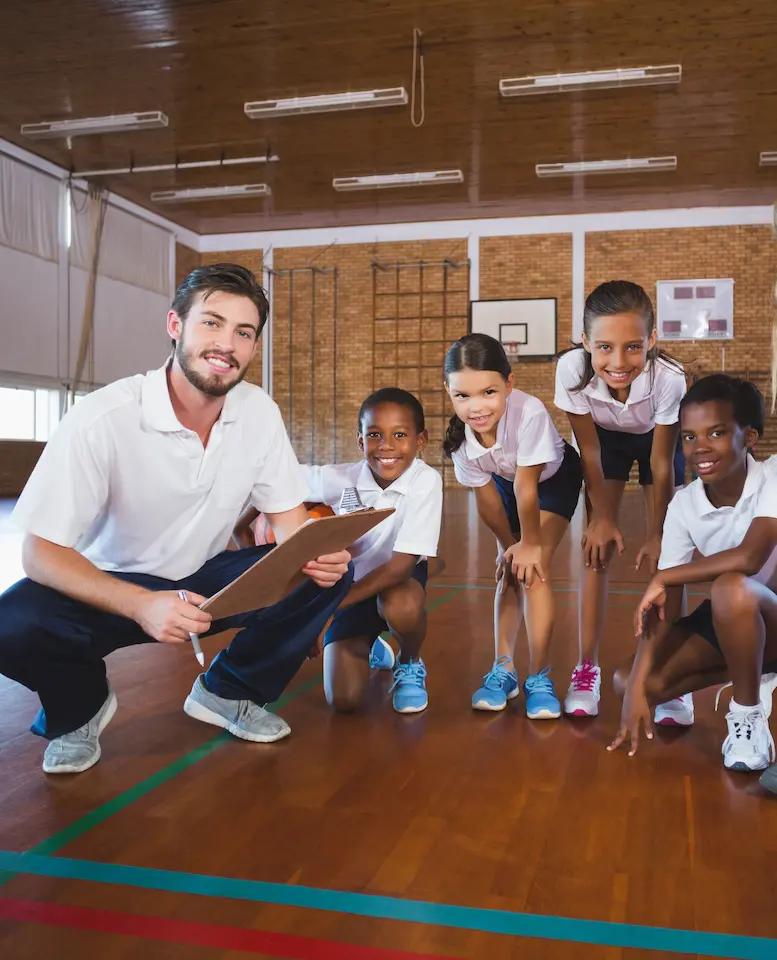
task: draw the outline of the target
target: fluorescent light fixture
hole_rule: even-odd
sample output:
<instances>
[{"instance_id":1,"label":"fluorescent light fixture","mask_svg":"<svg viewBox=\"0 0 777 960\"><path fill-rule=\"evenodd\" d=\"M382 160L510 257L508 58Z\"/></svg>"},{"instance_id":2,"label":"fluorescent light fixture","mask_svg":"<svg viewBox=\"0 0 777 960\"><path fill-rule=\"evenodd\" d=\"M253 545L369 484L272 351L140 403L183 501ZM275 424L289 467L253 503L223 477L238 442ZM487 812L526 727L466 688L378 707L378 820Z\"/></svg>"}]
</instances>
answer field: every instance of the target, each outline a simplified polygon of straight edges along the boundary
<instances>
[{"instance_id":1,"label":"fluorescent light fixture","mask_svg":"<svg viewBox=\"0 0 777 960\"><path fill-rule=\"evenodd\" d=\"M642 86L680 83L682 71L681 64L609 69L531 76L499 80L499 89L501 96L507 97L576 91L590 89L603 89L627 86Z\"/></svg>"},{"instance_id":2,"label":"fluorescent light fixture","mask_svg":"<svg viewBox=\"0 0 777 960\"><path fill-rule=\"evenodd\" d=\"M272 193L269 185L264 183L227 186L217 186L211 187L165 190L152 192L150 196L151 201L157 203L177 203L248 197L268 196Z\"/></svg>"},{"instance_id":3,"label":"fluorescent light fixture","mask_svg":"<svg viewBox=\"0 0 777 960\"><path fill-rule=\"evenodd\" d=\"M146 165L136 165L129 167L75 171L72 175L73 179L93 177L143 173L176 170L183 170L213 167L222 167L246 164L278 162L279 158L277 155L264 155L252 157L226 158L217 160L199 161Z\"/></svg>"},{"instance_id":4,"label":"fluorescent light fixture","mask_svg":"<svg viewBox=\"0 0 777 960\"><path fill-rule=\"evenodd\" d=\"M249 102L244 103L244 110L247 116L252 119L324 112L404 105L408 103L408 96L405 87L391 88L318 95Z\"/></svg>"},{"instance_id":5,"label":"fluorescent light fixture","mask_svg":"<svg viewBox=\"0 0 777 960\"><path fill-rule=\"evenodd\" d=\"M41 122L21 125L21 134L27 137L40 139L100 134L166 127L168 126L168 118L161 110L99 117Z\"/></svg>"},{"instance_id":6,"label":"fluorescent light fixture","mask_svg":"<svg viewBox=\"0 0 777 960\"><path fill-rule=\"evenodd\" d=\"M762 151L759 156L759 166L763 167L766 166L777 166L777 151Z\"/></svg>"},{"instance_id":7,"label":"fluorescent light fixture","mask_svg":"<svg viewBox=\"0 0 777 960\"><path fill-rule=\"evenodd\" d=\"M661 157L631 158L612 160L585 161L575 162L536 164L535 169L537 177L549 177L572 176L584 174L607 174L669 170L675 170L677 166L677 156L662 156Z\"/></svg>"},{"instance_id":8,"label":"fluorescent light fixture","mask_svg":"<svg viewBox=\"0 0 777 960\"><path fill-rule=\"evenodd\" d=\"M365 176L334 178L332 182L333 188L337 191L345 191L392 188L448 183L460 183L464 181L462 170L442 170L434 171Z\"/></svg>"}]
</instances>

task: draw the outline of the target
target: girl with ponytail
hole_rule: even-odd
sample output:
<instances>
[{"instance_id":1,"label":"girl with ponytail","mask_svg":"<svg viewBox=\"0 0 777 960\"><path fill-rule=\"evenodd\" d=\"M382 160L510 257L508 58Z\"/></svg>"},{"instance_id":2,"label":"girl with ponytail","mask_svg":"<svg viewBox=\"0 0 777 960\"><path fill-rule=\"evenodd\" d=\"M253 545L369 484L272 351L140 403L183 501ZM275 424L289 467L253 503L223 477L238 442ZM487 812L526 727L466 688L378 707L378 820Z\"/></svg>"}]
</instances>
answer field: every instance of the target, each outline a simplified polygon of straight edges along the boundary
<instances>
[{"instance_id":1,"label":"girl with ponytail","mask_svg":"<svg viewBox=\"0 0 777 960\"><path fill-rule=\"evenodd\" d=\"M584 473L588 522L583 539L584 576L580 597L579 656L564 703L565 713L587 718L598 713L601 672L598 662L598 651L605 620L609 562L615 549L622 553L625 545L617 521L621 498L632 467L636 461L645 498L648 529L646 539L636 554L636 570L644 564L652 575L656 572L665 515L676 486L684 484L684 462L677 441L679 429L679 406L687 385L681 365L658 349L653 305L642 287L627 280L603 282L590 293L584 307L582 343L561 355L556 368L555 405L566 412L580 453ZM689 694L656 708L655 722L672 725L690 725L693 721L693 704Z\"/></svg>"},{"instance_id":2,"label":"girl with ponytail","mask_svg":"<svg viewBox=\"0 0 777 960\"><path fill-rule=\"evenodd\" d=\"M445 384L455 410L444 440L444 451L453 461L457 481L475 490L479 516L497 540L496 589L494 605L495 661L472 698L473 709L501 711L520 691L513 657L525 604L529 645L529 674L523 684L527 716L533 720L559 717L562 709L549 676L549 651L554 622L554 599L548 575L551 560L576 507L583 479L578 453L561 439L542 401L515 388L511 365L499 341L483 334L470 334L453 343L444 360Z\"/></svg>"}]
</instances>

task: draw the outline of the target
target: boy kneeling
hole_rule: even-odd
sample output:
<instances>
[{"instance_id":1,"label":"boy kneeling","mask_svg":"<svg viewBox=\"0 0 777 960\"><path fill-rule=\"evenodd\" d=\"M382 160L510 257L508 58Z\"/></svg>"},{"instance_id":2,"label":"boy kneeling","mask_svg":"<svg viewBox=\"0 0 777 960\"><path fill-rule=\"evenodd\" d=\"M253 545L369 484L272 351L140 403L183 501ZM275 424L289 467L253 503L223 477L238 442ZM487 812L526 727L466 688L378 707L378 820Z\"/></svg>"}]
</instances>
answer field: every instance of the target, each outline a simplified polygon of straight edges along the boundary
<instances>
[{"instance_id":1,"label":"boy kneeling","mask_svg":"<svg viewBox=\"0 0 777 960\"><path fill-rule=\"evenodd\" d=\"M777 455L758 463L750 454L764 430L764 398L753 384L718 373L695 382L679 405L684 455L699 477L676 494L668 507L658 569L635 613L635 632L640 643L632 666L616 673L616 686L625 687L620 730L608 749L615 750L628 738L631 756L636 752L641 726L652 740L651 707L690 691L729 681L733 688L727 720L728 734L722 748L725 768L746 771L760 771L774 761L774 743L767 724L776 677L761 674L777 668ZM684 584L712 581L711 595L688 616L679 617Z\"/></svg>"}]
</instances>

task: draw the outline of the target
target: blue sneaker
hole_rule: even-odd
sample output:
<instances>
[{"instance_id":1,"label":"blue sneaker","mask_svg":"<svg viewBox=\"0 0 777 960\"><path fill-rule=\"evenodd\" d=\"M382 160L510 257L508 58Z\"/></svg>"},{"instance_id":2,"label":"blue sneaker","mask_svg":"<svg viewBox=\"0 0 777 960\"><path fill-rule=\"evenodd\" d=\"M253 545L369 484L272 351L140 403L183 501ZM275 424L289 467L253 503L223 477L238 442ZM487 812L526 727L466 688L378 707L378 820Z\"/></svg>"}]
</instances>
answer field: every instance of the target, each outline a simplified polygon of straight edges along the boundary
<instances>
[{"instance_id":1,"label":"blue sneaker","mask_svg":"<svg viewBox=\"0 0 777 960\"><path fill-rule=\"evenodd\" d=\"M551 680L549 676L550 668L546 668L537 673L527 676L524 685L524 691L526 698L526 714L529 719L554 719L560 717L561 711L561 704L557 697Z\"/></svg>"},{"instance_id":2,"label":"blue sneaker","mask_svg":"<svg viewBox=\"0 0 777 960\"><path fill-rule=\"evenodd\" d=\"M394 667L395 659L394 653L389 643L380 636L378 636L373 643L370 651L369 660L369 668L373 670L390 670Z\"/></svg>"},{"instance_id":3,"label":"blue sneaker","mask_svg":"<svg viewBox=\"0 0 777 960\"><path fill-rule=\"evenodd\" d=\"M498 657L491 669L483 678L483 685L474 692L472 699L472 708L481 710L498 711L505 709L508 700L517 697L519 693L519 684L517 674L513 671L507 669L505 664L510 662L508 657Z\"/></svg>"},{"instance_id":4,"label":"blue sneaker","mask_svg":"<svg viewBox=\"0 0 777 960\"><path fill-rule=\"evenodd\" d=\"M424 662L420 658L406 663L397 660L393 670L394 682L391 688L393 692L393 707L395 711L402 713L415 713L423 711L428 706L428 696L425 685L426 671Z\"/></svg>"}]
</instances>

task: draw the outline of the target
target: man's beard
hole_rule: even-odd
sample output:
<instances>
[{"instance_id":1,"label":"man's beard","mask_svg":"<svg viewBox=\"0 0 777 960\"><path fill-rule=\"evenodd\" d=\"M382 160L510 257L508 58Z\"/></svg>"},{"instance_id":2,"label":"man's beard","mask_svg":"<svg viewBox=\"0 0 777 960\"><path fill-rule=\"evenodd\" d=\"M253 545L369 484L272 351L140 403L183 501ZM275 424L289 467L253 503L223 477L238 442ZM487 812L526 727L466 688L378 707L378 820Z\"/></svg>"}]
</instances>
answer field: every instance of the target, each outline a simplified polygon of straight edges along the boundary
<instances>
[{"instance_id":1,"label":"man's beard","mask_svg":"<svg viewBox=\"0 0 777 960\"><path fill-rule=\"evenodd\" d=\"M215 374L211 375L203 375L193 368L190 363L193 355L186 351L182 339L177 344L175 354L182 371L189 382L204 394L215 397L223 396L244 379L248 369L248 365L240 372L236 379L227 381Z\"/></svg>"}]
</instances>

